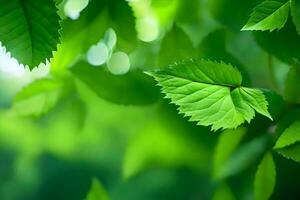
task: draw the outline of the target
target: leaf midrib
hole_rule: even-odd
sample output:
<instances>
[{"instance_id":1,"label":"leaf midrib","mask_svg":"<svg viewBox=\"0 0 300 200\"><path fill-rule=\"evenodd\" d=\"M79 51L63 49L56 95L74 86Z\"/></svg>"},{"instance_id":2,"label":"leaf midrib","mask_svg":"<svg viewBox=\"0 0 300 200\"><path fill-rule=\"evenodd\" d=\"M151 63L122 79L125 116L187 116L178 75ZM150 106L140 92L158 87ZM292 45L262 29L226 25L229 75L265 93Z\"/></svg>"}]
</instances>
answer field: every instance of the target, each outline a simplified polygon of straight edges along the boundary
<instances>
[{"instance_id":1,"label":"leaf midrib","mask_svg":"<svg viewBox=\"0 0 300 200\"><path fill-rule=\"evenodd\" d=\"M155 72L159 74L164 74L169 76L182 79L198 83L206 84L210 85L219 86L225 87L229 87L230 89L231 90L241 87L241 85L226 84L224 83L211 83L206 81L192 80L182 76L178 75L175 76L175 75L165 72Z\"/></svg>"},{"instance_id":2,"label":"leaf midrib","mask_svg":"<svg viewBox=\"0 0 300 200\"><path fill-rule=\"evenodd\" d=\"M22 10L24 14L24 16L28 29L30 40L30 63L32 63L33 57L33 42L32 27L30 23L29 16L25 8L25 6L23 2L23 0L19 0L19 3Z\"/></svg>"}]
</instances>

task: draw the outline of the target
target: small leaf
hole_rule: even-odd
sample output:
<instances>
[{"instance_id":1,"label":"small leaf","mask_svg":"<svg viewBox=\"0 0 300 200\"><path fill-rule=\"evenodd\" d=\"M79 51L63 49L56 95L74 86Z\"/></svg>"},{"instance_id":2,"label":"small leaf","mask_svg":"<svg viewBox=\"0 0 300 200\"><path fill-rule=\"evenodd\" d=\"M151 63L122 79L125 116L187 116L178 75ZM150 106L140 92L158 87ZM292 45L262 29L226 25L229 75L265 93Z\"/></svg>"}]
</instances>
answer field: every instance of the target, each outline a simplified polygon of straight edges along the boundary
<instances>
[{"instance_id":1,"label":"small leaf","mask_svg":"<svg viewBox=\"0 0 300 200\"><path fill-rule=\"evenodd\" d=\"M57 13L57 9L53 0L14 0L8 1L4 0L0 0L1 7L0 8L0 40L8 52L22 64L27 65L32 69L33 67L37 66L42 62L44 62L52 57L52 52L56 51L59 40L59 31L60 27L59 22L60 19Z\"/></svg>"},{"instance_id":2,"label":"small leaf","mask_svg":"<svg viewBox=\"0 0 300 200\"><path fill-rule=\"evenodd\" d=\"M41 79L29 84L22 89L15 97L13 105L12 110L15 114L22 116L39 116L46 113L55 106L59 99L63 94L63 88L62 84L58 81L50 79Z\"/></svg>"},{"instance_id":3,"label":"small leaf","mask_svg":"<svg viewBox=\"0 0 300 200\"><path fill-rule=\"evenodd\" d=\"M291 14L293 18L293 21L296 27L298 33L300 36L300 0L291 0Z\"/></svg>"},{"instance_id":4,"label":"small leaf","mask_svg":"<svg viewBox=\"0 0 300 200\"><path fill-rule=\"evenodd\" d=\"M196 121L200 125L207 126L212 125L212 130L231 128L235 128L246 121L250 122L255 114L255 110L261 114L266 116L272 119L267 109L268 104L261 90L241 87L242 79L240 72L235 68L229 64L215 62L203 60L189 60L172 65L165 69L164 69L148 73L153 76L162 88L162 92L165 93L167 98L171 99L171 102L179 106L179 112L184 114L186 116L190 117L190 121Z\"/></svg>"},{"instance_id":5,"label":"small leaf","mask_svg":"<svg viewBox=\"0 0 300 200\"><path fill-rule=\"evenodd\" d=\"M97 179L93 179L91 187L85 199L86 200L108 200L110 199L107 193L100 182Z\"/></svg>"},{"instance_id":6,"label":"small leaf","mask_svg":"<svg viewBox=\"0 0 300 200\"><path fill-rule=\"evenodd\" d=\"M256 173L254 184L255 198L257 200L268 200L273 192L275 185L276 180L275 177L276 177L275 164L272 157L271 153L267 153L264 157L260 164Z\"/></svg>"},{"instance_id":7,"label":"small leaf","mask_svg":"<svg viewBox=\"0 0 300 200\"><path fill-rule=\"evenodd\" d=\"M264 1L256 7L250 17L250 18L247 23L242 29L243 31L250 30L259 30L263 31L268 30L272 31L276 29L281 29L285 24L288 18L290 3L288 2L284 3L276 1Z\"/></svg>"},{"instance_id":8,"label":"small leaf","mask_svg":"<svg viewBox=\"0 0 300 200\"><path fill-rule=\"evenodd\" d=\"M225 163L232 154L236 148L237 148L244 136L247 130L245 127L240 127L236 129L229 129L224 131L220 136L215 150L213 162L213 176L216 176Z\"/></svg>"},{"instance_id":9,"label":"small leaf","mask_svg":"<svg viewBox=\"0 0 300 200\"><path fill-rule=\"evenodd\" d=\"M284 131L277 141L274 147L275 150L280 154L285 157L289 159L296 160L294 161L300 162L300 121L295 121L291 126Z\"/></svg>"}]
</instances>

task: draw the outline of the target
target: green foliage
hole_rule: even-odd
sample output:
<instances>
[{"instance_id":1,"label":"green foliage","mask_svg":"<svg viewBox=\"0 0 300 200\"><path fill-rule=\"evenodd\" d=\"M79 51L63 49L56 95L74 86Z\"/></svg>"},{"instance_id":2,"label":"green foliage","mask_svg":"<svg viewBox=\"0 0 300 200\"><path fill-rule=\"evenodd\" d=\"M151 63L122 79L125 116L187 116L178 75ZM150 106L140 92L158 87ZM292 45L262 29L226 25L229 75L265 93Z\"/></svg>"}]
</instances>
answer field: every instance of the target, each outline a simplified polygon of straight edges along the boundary
<instances>
[{"instance_id":1,"label":"green foliage","mask_svg":"<svg viewBox=\"0 0 300 200\"><path fill-rule=\"evenodd\" d=\"M171 29L171 31L167 33L162 42L158 59L158 65L161 66L165 66L173 62L172 58L176 57L178 60L182 60L187 59L192 57L196 57L195 53L195 49L191 41L187 36L179 27L175 26ZM176 48L174 48L174 44L176 44Z\"/></svg>"},{"instance_id":2,"label":"green foliage","mask_svg":"<svg viewBox=\"0 0 300 200\"><path fill-rule=\"evenodd\" d=\"M126 150L123 163L123 176L127 179L136 175L146 168L151 162L155 166L160 166L172 168L177 168L182 166L197 170L205 169L207 166L207 161L209 158L210 152L205 145L197 142L185 135L187 130L170 120L161 118L158 115L155 120L146 125L141 135L138 136L131 141L130 142ZM150 148L154 146L157 148Z\"/></svg>"},{"instance_id":3,"label":"green foliage","mask_svg":"<svg viewBox=\"0 0 300 200\"><path fill-rule=\"evenodd\" d=\"M255 199L258 200L265 200L269 199L275 187L275 176L276 178L275 164L272 157L271 153L267 153L263 158L260 164L256 173L254 184L255 190Z\"/></svg>"},{"instance_id":4,"label":"green foliage","mask_svg":"<svg viewBox=\"0 0 300 200\"><path fill-rule=\"evenodd\" d=\"M4 48L0 50L0 199L79 199L96 200L120 199L141 200L164 199L229 199L285 199L291 194L299 197L300 173L299 167L300 157L300 94L299 90L300 62L300 0L130 0L12 0L8 1L0 0L0 42ZM109 196L99 181L94 179L87 195L91 177L100 177L109 191ZM44 62L46 66L35 67ZM287 158L298 162L289 162Z\"/></svg>"},{"instance_id":5,"label":"green foliage","mask_svg":"<svg viewBox=\"0 0 300 200\"><path fill-rule=\"evenodd\" d=\"M296 67L292 67L289 71L288 75L285 82L284 96L286 100L286 101L291 102L300 102L300 93L298 85L300 84L299 79L300 73L298 68Z\"/></svg>"},{"instance_id":6,"label":"green foliage","mask_svg":"<svg viewBox=\"0 0 300 200\"><path fill-rule=\"evenodd\" d=\"M234 152L227 160L223 165L216 175L215 174L216 179L221 180L237 174L246 169L254 163L262 154L266 148L268 141L269 138L266 136L262 136L259 138L257 138L250 141L242 145L237 149Z\"/></svg>"},{"instance_id":7,"label":"green foliage","mask_svg":"<svg viewBox=\"0 0 300 200\"><path fill-rule=\"evenodd\" d=\"M159 95L159 91L154 86L153 80L146 75L140 71L129 72L128 74L117 76L113 75L104 68L96 68L90 65L85 62L78 62L71 70L76 77L87 85L100 97L115 103L127 105L144 105L151 104L158 100Z\"/></svg>"},{"instance_id":8,"label":"green foliage","mask_svg":"<svg viewBox=\"0 0 300 200\"><path fill-rule=\"evenodd\" d=\"M0 42L5 46L7 51L22 64L27 65L32 69L42 62L46 62L46 58L48 61L52 56L52 52L56 50L59 39L59 31L60 27L59 22L59 17L55 6L55 2L51 0L43 0L39 1L31 0L16 0L8 1L2 0L0 3L2 5L0 9Z\"/></svg>"},{"instance_id":9,"label":"green foliage","mask_svg":"<svg viewBox=\"0 0 300 200\"><path fill-rule=\"evenodd\" d=\"M277 141L274 147L274 148L278 153L287 158L292 159L296 161L300 162L299 151L300 153L300 148L299 144L300 138L300 123L299 121L295 121L291 126L284 131Z\"/></svg>"},{"instance_id":10,"label":"green foliage","mask_svg":"<svg viewBox=\"0 0 300 200\"><path fill-rule=\"evenodd\" d=\"M224 166L225 163L236 149L239 145L245 134L246 134L247 130L245 127L240 127L236 129L229 129L224 131L220 136L214 153L213 166L213 176L217 178L217 174L221 171Z\"/></svg>"},{"instance_id":11,"label":"green foliage","mask_svg":"<svg viewBox=\"0 0 300 200\"><path fill-rule=\"evenodd\" d=\"M54 58L51 62L51 67L54 72L60 72L69 67L73 64L89 49L91 45L98 43L104 36L105 31L109 28L113 28L118 33L118 44L122 50L132 49L135 45L136 40L133 36L135 35L134 20L131 10L127 3L122 0L113 1L105 0L94 0L89 3L87 8L82 12L80 18L76 21L69 19L64 20L62 24L62 44L58 46L58 51L54 54Z\"/></svg>"},{"instance_id":12,"label":"green foliage","mask_svg":"<svg viewBox=\"0 0 300 200\"><path fill-rule=\"evenodd\" d=\"M63 94L63 88L62 83L57 80L49 79L40 79L28 85L19 92L15 97L14 103L12 108L14 113L18 115L25 116L39 116L46 113L55 106ZM36 106L30 106L34 104Z\"/></svg>"},{"instance_id":13,"label":"green foliage","mask_svg":"<svg viewBox=\"0 0 300 200\"><path fill-rule=\"evenodd\" d=\"M186 116L191 117L189 121L196 121L200 125L208 126L212 124L212 130L231 128L235 128L245 121L250 122L255 114L255 110L261 114L266 116L272 119L267 109L268 104L261 90L241 87L242 79L240 72L229 64L213 62L204 60L191 60L189 61L181 62L162 70L151 72L150 73L158 82L167 98L170 98L173 103L179 106L179 111Z\"/></svg>"},{"instance_id":14,"label":"green foliage","mask_svg":"<svg viewBox=\"0 0 300 200\"><path fill-rule=\"evenodd\" d=\"M109 198L107 193L101 184L97 179L93 179L92 182L91 187L88 193L86 198L84 199L87 200L107 200L111 199Z\"/></svg>"},{"instance_id":15,"label":"green foliage","mask_svg":"<svg viewBox=\"0 0 300 200\"><path fill-rule=\"evenodd\" d=\"M300 1L298 0L291 0L291 14L293 18L293 21L296 27L298 34L300 34Z\"/></svg>"},{"instance_id":16,"label":"green foliage","mask_svg":"<svg viewBox=\"0 0 300 200\"><path fill-rule=\"evenodd\" d=\"M235 200L236 198L235 199L234 195L230 189L229 186L224 183L220 185L216 190L213 196L212 200Z\"/></svg>"},{"instance_id":17,"label":"green foliage","mask_svg":"<svg viewBox=\"0 0 300 200\"><path fill-rule=\"evenodd\" d=\"M241 29L244 30L259 30L263 31L268 30L272 31L276 29L281 29L285 24L288 18L290 5L289 2L284 3L277 1L270 1L268 0L263 2L256 7L255 8L249 20L246 25Z\"/></svg>"}]
</instances>

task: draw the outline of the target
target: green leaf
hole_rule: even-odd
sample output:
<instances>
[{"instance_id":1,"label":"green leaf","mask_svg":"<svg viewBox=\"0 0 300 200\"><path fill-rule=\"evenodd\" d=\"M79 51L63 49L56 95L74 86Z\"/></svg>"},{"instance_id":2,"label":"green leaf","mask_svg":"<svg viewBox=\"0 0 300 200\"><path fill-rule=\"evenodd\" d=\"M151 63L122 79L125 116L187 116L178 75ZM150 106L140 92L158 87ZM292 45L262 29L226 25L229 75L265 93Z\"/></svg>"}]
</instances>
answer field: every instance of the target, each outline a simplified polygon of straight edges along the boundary
<instances>
[{"instance_id":1,"label":"green leaf","mask_svg":"<svg viewBox=\"0 0 300 200\"><path fill-rule=\"evenodd\" d=\"M300 121L295 121L291 126L284 131L277 141L274 147L275 150L280 154L285 157L289 159L296 160L294 161L300 162Z\"/></svg>"},{"instance_id":2,"label":"green leaf","mask_svg":"<svg viewBox=\"0 0 300 200\"><path fill-rule=\"evenodd\" d=\"M244 136L247 131L248 130L244 127L240 127L236 129L229 129L224 131L220 136L215 150L213 162L213 176L216 176L222 168L224 164L235 150L237 148Z\"/></svg>"},{"instance_id":3,"label":"green leaf","mask_svg":"<svg viewBox=\"0 0 300 200\"><path fill-rule=\"evenodd\" d=\"M275 164L272 157L271 153L267 153L263 158L259 166L255 176L254 186L255 200L268 200L273 192L273 191L275 187L276 177Z\"/></svg>"},{"instance_id":4,"label":"green leaf","mask_svg":"<svg viewBox=\"0 0 300 200\"><path fill-rule=\"evenodd\" d=\"M63 95L63 88L61 83L55 80L49 79L41 79L29 84L25 87L16 95L14 100L12 109L13 113L22 116L39 116L46 113L55 106L58 101Z\"/></svg>"},{"instance_id":5,"label":"green leaf","mask_svg":"<svg viewBox=\"0 0 300 200\"><path fill-rule=\"evenodd\" d=\"M108 200L110 199L106 191L103 187L101 183L96 179L93 179L91 187L85 199L86 200Z\"/></svg>"},{"instance_id":6,"label":"green leaf","mask_svg":"<svg viewBox=\"0 0 300 200\"><path fill-rule=\"evenodd\" d=\"M52 52L56 50L59 39L59 31L60 27L59 22L60 19L57 13L57 9L53 0L14 0L8 1L4 0L0 0L1 7L0 10L0 40L13 57L17 59L21 63L30 67L31 69L43 62L52 57Z\"/></svg>"},{"instance_id":7,"label":"green leaf","mask_svg":"<svg viewBox=\"0 0 300 200\"><path fill-rule=\"evenodd\" d=\"M98 68L92 66L85 62L80 62L71 68L72 73L80 80L83 82L100 97L107 100L117 104L130 105L145 105L155 103L160 95L158 89L154 85L154 81L146 75L140 71L133 71L128 73L124 75L114 75L107 71L104 67Z\"/></svg>"},{"instance_id":8,"label":"green leaf","mask_svg":"<svg viewBox=\"0 0 300 200\"><path fill-rule=\"evenodd\" d=\"M300 36L300 0L291 0L291 14L293 18L293 21L296 27L298 33Z\"/></svg>"},{"instance_id":9,"label":"green leaf","mask_svg":"<svg viewBox=\"0 0 300 200\"><path fill-rule=\"evenodd\" d=\"M259 30L263 31L268 30L272 31L276 29L281 29L285 24L288 18L290 3L288 2L284 3L276 1L264 1L256 7L250 17L250 18L246 24L246 25L241 29L245 31L248 30Z\"/></svg>"},{"instance_id":10,"label":"green leaf","mask_svg":"<svg viewBox=\"0 0 300 200\"><path fill-rule=\"evenodd\" d=\"M212 125L212 130L224 129L237 127L246 121L250 122L255 115L255 110L261 114L266 116L272 119L267 109L268 104L261 90L241 87L242 79L240 72L235 68L229 64L215 62L203 60L190 60L174 64L165 69L155 71L148 73L151 75L157 80L167 98L171 99L171 102L179 106L179 112L184 114L186 116L190 117L190 121L196 121L198 125L207 126Z\"/></svg>"}]
</instances>

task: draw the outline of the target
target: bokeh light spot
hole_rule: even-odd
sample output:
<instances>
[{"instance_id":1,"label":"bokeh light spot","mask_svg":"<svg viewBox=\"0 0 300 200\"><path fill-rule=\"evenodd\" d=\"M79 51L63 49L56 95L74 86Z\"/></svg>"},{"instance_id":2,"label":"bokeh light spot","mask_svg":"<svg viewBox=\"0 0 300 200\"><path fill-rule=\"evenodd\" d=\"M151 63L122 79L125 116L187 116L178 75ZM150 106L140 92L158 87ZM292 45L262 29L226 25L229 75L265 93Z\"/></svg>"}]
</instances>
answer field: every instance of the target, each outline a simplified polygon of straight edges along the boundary
<instances>
[{"instance_id":1,"label":"bokeh light spot","mask_svg":"<svg viewBox=\"0 0 300 200\"><path fill-rule=\"evenodd\" d=\"M115 75L120 75L125 74L129 71L130 67L130 62L129 58L127 54L123 52L117 52L112 55L110 60L108 61L107 66L110 72Z\"/></svg>"}]
</instances>

